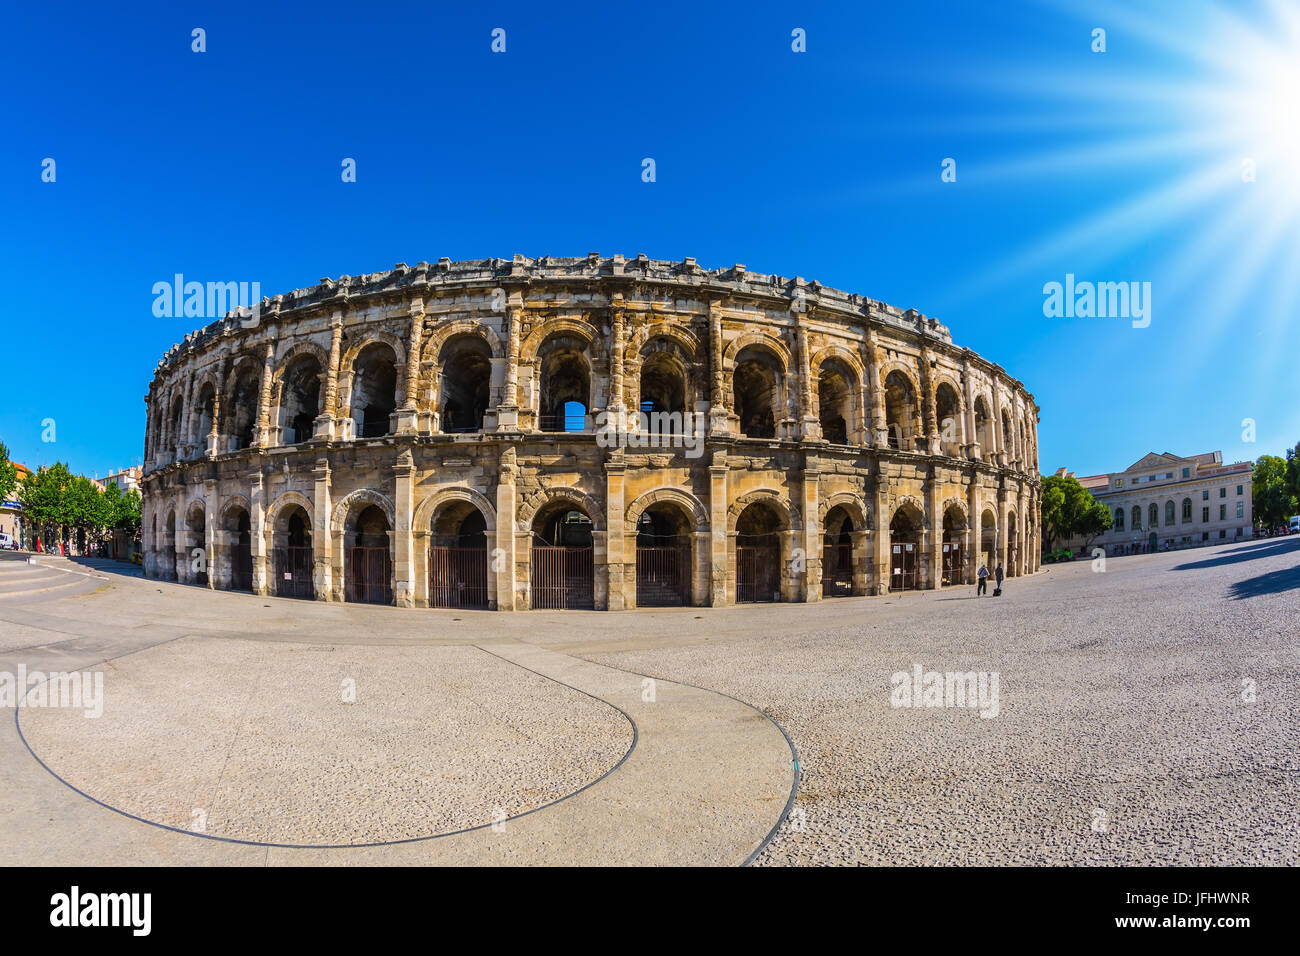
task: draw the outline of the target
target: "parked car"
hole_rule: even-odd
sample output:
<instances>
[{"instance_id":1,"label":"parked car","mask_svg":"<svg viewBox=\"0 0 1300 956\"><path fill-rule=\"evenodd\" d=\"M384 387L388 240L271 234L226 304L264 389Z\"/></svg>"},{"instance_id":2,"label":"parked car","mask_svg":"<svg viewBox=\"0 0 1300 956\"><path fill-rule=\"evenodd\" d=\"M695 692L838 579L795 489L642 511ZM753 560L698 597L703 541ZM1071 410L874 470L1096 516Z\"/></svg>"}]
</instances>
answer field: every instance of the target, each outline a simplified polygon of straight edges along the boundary
<instances>
[{"instance_id":1,"label":"parked car","mask_svg":"<svg viewBox=\"0 0 1300 956\"><path fill-rule=\"evenodd\" d=\"M0 549L7 550L17 550L18 546L11 535L0 531Z\"/></svg>"},{"instance_id":2,"label":"parked car","mask_svg":"<svg viewBox=\"0 0 1300 956\"><path fill-rule=\"evenodd\" d=\"M1287 533L1290 534L1300 533L1300 516L1292 516L1290 520Z\"/></svg>"}]
</instances>

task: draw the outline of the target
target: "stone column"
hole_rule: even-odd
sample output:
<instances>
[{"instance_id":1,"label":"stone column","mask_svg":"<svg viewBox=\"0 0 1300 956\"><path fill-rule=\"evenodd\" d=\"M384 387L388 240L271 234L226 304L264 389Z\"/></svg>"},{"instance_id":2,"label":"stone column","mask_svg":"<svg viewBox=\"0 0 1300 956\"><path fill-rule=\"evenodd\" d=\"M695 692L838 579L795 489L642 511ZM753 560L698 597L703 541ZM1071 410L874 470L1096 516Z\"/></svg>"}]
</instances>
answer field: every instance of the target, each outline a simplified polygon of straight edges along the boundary
<instances>
[{"instance_id":1,"label":"stone column","mask_svg":"<svg viewBox=\"0 0 1300 956\"><path fill-rule=\"evenodd\" d=\"M733 575L729 573L727 478L728 470L726 452L718 451L713 454L713 464L709 466L710 484L709 502L711 539L710 548L710 602L713 607L723 607L730 603L728 592L729 581Z\"/></svg>"},{"instance_id":2,"label":"stone column","mask_svg":"<svg viewBox=\"0 0 1300 956\"><path fill-rule=\"evenodd\" d=\"M417 418L417 390L421 365L420 360L421 340L425 314L423 299L415 298L410 305L410 318L405 369L404 394L402 403L395 413L395 434L414 434L418 431Z\"/></svg>"},{"instance_id":3,"label":"stone column","mask_svg":"<svg viewBox=\"0 0 1300 956\"><path fill-rule=\"evenodd\" d=\"M999 384L995 374L992 378L991 392L993 403L992 415L993 419L993 448L990 450L996 463L1004 467L1007 463L1005 452L1005 437L1003 433ZM1001 525L1002 519L1000 514L999 519ZM1000 526L1000 532L1005 527ZM1002 533L999 537L1006 537Z\"/></svg>"},{"instance_id":4,"label":"stone column","mask_svg":"<svg viewBox=\"0 0 1300 956\"><path fill-rule=\"evenodd\" d=\"M979 438L976 428L974 404L974 386L969 357L965 357L963 361L962 377L965 396L964 437L963 453L969 460L978 460L980 451L979 446Z\"/></svg>"},{"instance_id":5,"label":"stone column","mask_svg":"<svg viewBox=\"0 0 1300 956\"><path fill-rule=\"evenodd\" d=\"M612 611L635 605L635 589L627 587L627 573L625 551L625 464L621 449L615 449L609 460L605 461L606 481L606 499L605 508L607 523L606 563L608 584L607 608Z\"/></svg>"},{"instance_id":6,"label":"stone column","mask_svg":"<svg viewBox=\"0 0 1300 956\"><path fill-rule=\"evenodd\" d=\"M313 558L314 564L313 577L316 600L327 601L334 599L332 574L333 560L333 539L331 527L331 472L327 459L322 458L317 461L313 471L314 476L313 525Z\"/></svg>"},{"instance_id":7,"label":"stone column","mask_svg":"<svg viewBox=\"0 0 1300 956\"><path fill-rule=\"evenodd\" d=\"M521 328L523 320L523 298L521 292L514 292L510 295L506 313L507 334L506 339L506 360L501 402L497 407L497 430L514 431L520 427L518 386L518 372L521 344Z\"/></svg>"},{"instance_id":8,"label":"stone column","mask_svg":"<svg viewBox=\"0 0 1300 956\"><path fill-rule=\"evenodd\" d=\"M923 448L931 454L937 454L939 450L939 438L935 403L934 384L931 369L932 356L928 348L923 346L920 359L920 379L922 391L921 406L923 421Z\"/></svg>"},{"instance_id":9,"label":"stone column","mask_svg":"<svg viewBox=\"0 0 1300 956\"><path fill-rule=\"evenodd\" d=\"M268 557L266 544L267 532L265 517L266 510L264 476L260 470L250 475L250 541L252 561L252 584L253 592L258 595L270 594L268 566Z\"/></svg>"},{"instance_id":10,"label":"stone column","mask_svg":"<svg viewBox=\"0 0 1300 956\"><path fill-rule=\"evenodd\" d=\"M515 449L507 448L502 454L498 478L496 508L496 532L495 549L491 557L490 569L496 576L497 610L510 611L524 609L516 593L516 478L517 470Z\"/></svg>"},{"instance_id":11,"label":"stone column","mask_svg":"<svg viewBox=\"0 0 1300 956\"><path fill-rule=\"evenodd\" d=\"M394 554L394 604L399 607L413 607L415 599L415 576L414 543L412 533L412 516L414 508L413 459L410 449L405 449L398 456L393 468L395 481L393 550Z\"/></svg>"},{"instance_id":12,"label":"stone column","mask_svg":"<svg viewBox=\"0 0 1300 956\"><path fill-rule=\"evenodd\" d=\"M822 439L818 410L814 405L812 389L811 359L807 331L803 323L804 311L794 313L797 326L796 342L797 342L801 430L800 439Z\"/></svg>"},{"instance_id":13,"label":"stone column","mask_svg":"<svg viewBox=\"0 0 1300 956\"><path fill-rule=\"evenodd\" d=\"M338 376L341 357L342 315L337 315L332 319L331 342L329 357L329 366L326 372L324 406L324 410L314 421L313 439L333 439L336 435L336 420L338 405ZM322 592L318 584L317 589L318 598Z\"/></svg>"},{"instance_id":14,"label":"stone column","mask_svg":"<svg viewBox=\"0 0 1300 956\"><path fill-rule=\"evenodd\" d=\"M969 520L968 525L971 539L967 554L967 573L966 577L968 582L976 582L976 575L980 560L980 550L982 542L982 511L978 498L978 486L975 473L973 472L968 476L967 496Z\"/></svg>"},{"instance_id":15,"label":"stone column","mask_svg":"<svg viewBox=\"0 0 1300 956\"><path fill-rule=\"evenodd\" d=\"M186 377L183 392L183 410L181 428L181 434L178 438L177 443L180 455L185 458L192 457L192 451L190 439L192 404L192 392L194 376L191 372Z\"/></svg>"},{"instance_id":16,"label":"stone column","mask_svg":"<svg viewBox=\"0 0 1300 956\"><path fill-rule=\"evenodd\" d=\"M996 563L1003 565L1005 575L1007 571L1007 544L1009 524L1009 502L1005 483L999 486L997 496L998 518L999 522L996 550L997 548Z\"/></svg>"},{"instance_id":17,"label":"stone column","mask_svg":"<svg viewBox=\"0 0 1300 956\"><path fill-rule=\"evenodd\" d=\"M260 386L257 418L254 435L254 446L263 449L269 445L270 405L274 355L274 341L269 341L266 345L264 352L264 364Z\"/></svg>"},{"instance_id":18,"label":"stone column","mask_svg":"<svg viewBox=\"0 0 1300 956\"><path fill-rule=\"evenodd\" d=\"M711 384L709 435L726 435L729 431L728 423L730 408L730 403L725 392L725 383L721 307L719 301L713 300L709 302L709 356Z\"/></svg>"},{"instance_id":19,"label":"stone column","mask_svg":"<svg viewBox=\"0 0 1300 956\"><path fill-rule=\"evenodd\" d=\"M943 516L940 511L940 501L941 479L936 467L932 467L926 485L926 494L928 515L927 544L926 552L929 557L929 576L928 588L937 589L941 587L942 569Z\"/></svg>"},{"instance_id":20,"label":"stone column","mask_svg":"<svg viewBox=\"0 0 1300 956\"><path fill-rule=\"evenodd\" d=\"M873 501L875 536L873 579L875 583L875 594L880 595L888 593L890 573L890 532L884 483L879 476L874 476Z\"/></svg>"},{"instance_id":21,"label":"stone column","mask_svg":"<svg viewBox=\"0 0 1300 956\"><path fill-rule=\"evenodd\" d=\"M621 307L622 295L615 295L616 304L612 314L612 350L610 366L610 394L608 408L612 415L621 412L624 406L624 356L626 329L624 312Z\"/></svg>"},{"instance_id":22,"label":"stone column","mask_svg":"<svg viewBox=\"0 0 1300 956\"><path fill-rule=\"evenodd\" d=\"M871 406L870 411L871 427L874 447L888 447L888 433L886 421L885 403L879 365L879 351L875 331L868 326L864 347L864 360L867 368Z\"/></svg>"},{"instance_id":23,"label":"stone column","mask_svg":"<svg viewBox=\"0 0 1300 956\"><path fill-rule=\"evenodd\" d=\"M220 447L220 425L222 413L222 397L223 387L214 388L213 401L213 411L211 424L207 442L206 453L208 457L214 457L222 451ZM223 381L228 369L228 364L223 363Z\"/></svg>"},{"instance_id":24,"label":"stone column","mask_svg":"<svg viewBox=\"0 0 1300 956\"><path fill-rule=\"evenodd\" d=\"M232 582L232 570L229 551L222 555L218 546L219 533L217 527L220 502L215 478L203 481L204 493L205 548L208 572L207 577L207 588L215 589L217 576L220 573L223 587L229 588Z\"/></svg>"},{"instance_id":25,"label":"stone column","mask_svg":"<svg viewBox=\"0 0 1300 956\"><path fill-rule=\"evenodd\" d=\"M820 471L814 466L805 465L802 483L803 490L801 507L803 514L803 535L801 545L805 553L803 602L818 602L822 597L823 554L819 516L819 493Z\"/></svg>"}]
</instances>

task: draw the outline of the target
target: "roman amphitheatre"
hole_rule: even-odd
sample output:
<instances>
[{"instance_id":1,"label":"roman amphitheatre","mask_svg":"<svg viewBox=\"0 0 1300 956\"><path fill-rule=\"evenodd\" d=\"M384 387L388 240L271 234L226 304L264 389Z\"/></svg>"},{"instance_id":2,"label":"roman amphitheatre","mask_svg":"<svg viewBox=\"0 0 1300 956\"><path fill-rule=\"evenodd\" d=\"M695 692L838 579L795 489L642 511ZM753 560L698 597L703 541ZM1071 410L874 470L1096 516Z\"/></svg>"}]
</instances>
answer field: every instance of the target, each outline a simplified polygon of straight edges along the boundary
<instances>
[{"instance_id":1,"label":"roman amphitheatre","mask_svg":"<svg viewBox=\"0 0 1300 956\"><path fill-rule=\"evenodd\" d=\"M218 319L172 347L159 363L148 389L144 487L144 563L148 577L272 596L417 607L507 610L594 609L794 602L948 587L970 582L980 562L1002 563L1011 578L1038 569L1037 405L1025 386L991 361L953 343L949 330L933 318L806 280L671 260L592 256L424 262L366 275L329 278ZM610 442L600 423L631 414L634 431ZM636 421L686 423L686 428L636 434Z\"/></svg>"}]
</instances>

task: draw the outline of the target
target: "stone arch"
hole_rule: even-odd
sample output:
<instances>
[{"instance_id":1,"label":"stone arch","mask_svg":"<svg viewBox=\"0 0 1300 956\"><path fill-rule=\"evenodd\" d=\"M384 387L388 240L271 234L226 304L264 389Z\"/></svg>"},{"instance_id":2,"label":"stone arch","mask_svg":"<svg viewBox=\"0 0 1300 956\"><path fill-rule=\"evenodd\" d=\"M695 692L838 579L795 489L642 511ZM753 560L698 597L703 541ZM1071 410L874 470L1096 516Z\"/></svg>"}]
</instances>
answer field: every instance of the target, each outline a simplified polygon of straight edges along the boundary
<instances>
[{"instance_id":1,"label":"stone arch","mask_svg":"<svg viewBox=\"0 0 1300 956\"><path fill-rule=\"evenodd\" d=\"M916 366L901 359L894 359L882 362L879 369L879 379L882 385L892 372L899 372L908 382L918 400L924 393L919 380L919 371Z\"/></svg>"},{"instance_id":2,"label":"stone arch","mask_svg":"<svg viewBox=\"0 0 1300 956\"><path fill-rule=\"evenodd\" d=\"M459 319L448 322L436 324L421 346L421 363L432 363L436 366L442 348L449 339L461 335L469 335L479 337L488 345L492 359L500 359L504 357L504 348L499 336L490 325L475 319Z\"/></svg>"},{"instance_id":3,"label":"stone arch","mask_svg":"<svg viewBox=\"0 0 1300 956\"><path fill-rule=\"evenodd\" d=\"M890 522L902 512L909 512L914 514L921 528L928 527L927 514L923 501L915 495L905 495L897 498L890 511Z\"/></svg>"},{"instance_id":4,"label":"stone arch","mask_svg":"<svg viewBox=\"0 0 1300 956\"><path fill-rule=\"evenodd\" d=\"M818 518L818 528L824 528L826 517L833 508L842 507L847 511L859 530L870 530L872 526L870 510L861 497L851 492L845 491L835 493L823 498L819 501Z\"/></svg>"},{"instance_id":5,"label":"stone arch","mask_svg":"<svg viewBox=\"0 0 1300 956\"><path fill-rule=\"evenodd\" d=\"M379 328L361 330L354 342L347 349L340 360L339 371L340 379L351 374L356 359L365 348L376 343L382 343L392 347L395 364L404 365L406 361L406 352L405 345L400 337L391 331ZM323 368L328 369L327 361Z\"/></svg>"},{"instance_id":6,"label":"stone arch","mask_svg":"<svg viewBox=\"0 0 1300 956\"><path fill-rule=\"evenodd\" d=\"M593 528L597 532L605 530L605 519L604 510L596 498L581 489L573 486L557 486L547 485L533 492L522 499L519 505L516 522L517 531L530 532L537 513L544 507L553 502L566 500L578 505L592 522Z\"/></svg>"},{"instance_id":7,"label":"stone arch","mask_svg":"<svg viewBox=\"0 0 1300 956\"><path fill-rule=\"evenodd\" d=\"M791 367L792 359L788 348L780 339L767 333L754 331L743 334L732 340L725 349L722 365L723 370L729 373L734 372L738 354L750 345L769 349L779 361L782 373L786 375Z\"/></svg>"},{"instance_id":8,"label":"stone arch","mask_svg":"<svg viewBox=\"0 0 1300 956\"><path fill-rule=\"evenodd\" d=\"M445 504L451 502L466 502L476 507L483 516L488 534L492 535L496 530L496 510L487 497L475 489L463 486L454 486L436 489L425 497L415 509L412 520L412 527L426 530L436 512Z\"/></svg>"},{"instance_id":9,"label":"stone arch","mask_svg":"<svg viewBox=\"0 0 1300 956\"><path fill-rule=\"evenodd\" d=\"M383 511L391 529L395 527L395 512L392 502L384 495L371 489L362 488L350 492L337 502L332 510L330 532L336 534L343 533L349 520L366 505L376 505Z\"/></svg>"},{"instance_id":10,"label":"stone arch","mask_svg":"<svg viewBox=\"0 0 1300 956\"><path fill-rule=\"evenodd\" d=\"M240 508L251 516L252 510L249 500L244 494L235 494L227 497L222 501L217 517L217 526L224 529L228 519L234 509Z\"/></svg>"},{"instance_id":11,"label":"stone arch","mask_svg":"<svg viewBox=\"0 0 1300 956\"><path fill-rule=\"evenodd\" d=\"M940 523L942 523L942 517L946 517L949 511L955 510L959 513L966 529L972 528L971 518L969 514L967 503L962 496L954 495L943 500L940 506L940 514L941 518Z\"/></svg>"},{"instance_id":12,"label":"stone arch","mask_svg":"<svg viewBox=\"0 0 1300 956\"><path fill-rule=\"evenodd\" d=\"M268 508L266 514L265 526L270 529L274 529L282 511L291 506L299 506L304 510L308 517L311 527L315 530L315 516L313 504L309 498L300 492L290 490L284 492L277 496Z\"/></svg>"},{"instance_id":13,"label":"stone arch","mask_svg":"<svg viewBox=\"0 0 1300 956\"><path fill-rule=\"evenodd\" d=\"M327 375L329 370L329 354L328 350L316 342L309 340L303 340L295 343L286 350L278 359L272 373L273 388L281 383L289 366L302 355L310 355L316 359L320 366L322 373Z\"/></svg>"},{"instance_id":14,"label":"stone arch","mask_svg":"<svg viewBox=\"0 0 1300 956\"><path fill-rule=\"evenodd\" d=\"M823 362L833 358L841 359L857 376L860 385L865 380L866 372L859 355L838 344L830 344L823 347L810 358L810 372L815 379Z\"/></svg>"},{"instance_id":15,"label":"stone arch","mask_svg":"<svg viewBox=\"0 0 1300 956\"><path fill-rule=\"evenodd\" d=\"M753 490L741 495L732 502L728 509L727 522L727 530L729 534L735 534L737 522L742 512L751 504L761 503L770 507L778 516L782 523L781 531L801 530L802 524L797 506L787 498L786 494L776 489L763 488Z\"/></svg>"},{"instance_id":16,"label":"stone arch","mask_svg":"<svg viewBox=\"0 0 1300 956\"><path fill-rule=\"evenodd\" d=\"M670 503L678 505L689 515L695 532L707 530L709 522L707 509L694 495L679 488L663 486L644 493L632 502L625 511L625 534L636 534L639 519L648 507L659 503Z\"/></svg>"},{"instance_id":17,"label":"stone arch","mask_svg":"<svg viewBox=\"0 0 1300 956\"><path fill-rule=\"evenodd\" d=\"M558 318L545 321L534 328L521 343L519 364L536 364L540 347L549 338L557 334L571 334L586 340L590 361L595 361L607 359L603 335L587 321L573 318Z\"/></svg>"},{"instance_id":18,"label":"stone arch","mask_svg":"<svg viewBox=\"0 0 1300 956\"><path fill-rule=\"evenodd\" d=\"M644 358L642 352L654 339L666 339L672 341L682 349L690 361L698 361L702 344L697 336L685 327L667 322L653 322L637 328L630 337L624 348L624 362L628 365L635 364Z\"/></svg>"}]
</instances>

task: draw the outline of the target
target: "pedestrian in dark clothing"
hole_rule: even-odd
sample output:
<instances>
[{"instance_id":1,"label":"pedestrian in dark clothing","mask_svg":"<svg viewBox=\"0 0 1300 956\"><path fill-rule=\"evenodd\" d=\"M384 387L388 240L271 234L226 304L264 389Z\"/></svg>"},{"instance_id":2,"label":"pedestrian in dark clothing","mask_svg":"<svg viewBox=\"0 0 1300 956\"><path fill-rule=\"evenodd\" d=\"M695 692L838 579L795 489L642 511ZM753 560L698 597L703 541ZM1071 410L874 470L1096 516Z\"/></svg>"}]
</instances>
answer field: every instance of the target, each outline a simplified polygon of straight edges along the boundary
<instances>
[{"instance_id":1,"label":"pedestrian in dark clothing","mask_svg":"<svg viewBox=\"0 0 1300 956\"><path fill-rule=\"evenodd\" d=\"M996 568L995 572L996 586L996 590L1000 592L1001 590L1004 574L1003 566L999 563Z\"/></svg>"},{"instance_id":2,"label":"pedestrian in dark clothing","mask_svg":"<svg viewBox=\"0 0 1300 956\"><path fill-rule=\"evenodd\" d=\"M978 580L977 587L977 597L982 595L987 594L987 581L989 574L988 567L982 563L978 570L977 575Z\"/></svg>"}]
</instances>

